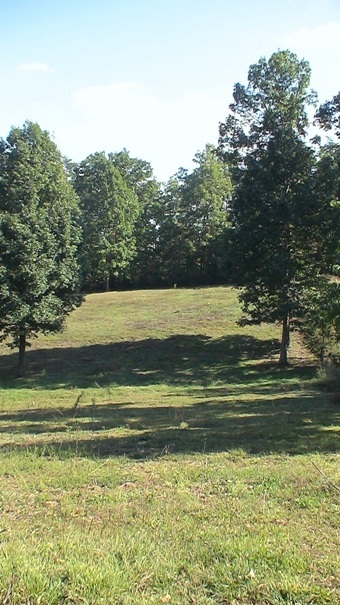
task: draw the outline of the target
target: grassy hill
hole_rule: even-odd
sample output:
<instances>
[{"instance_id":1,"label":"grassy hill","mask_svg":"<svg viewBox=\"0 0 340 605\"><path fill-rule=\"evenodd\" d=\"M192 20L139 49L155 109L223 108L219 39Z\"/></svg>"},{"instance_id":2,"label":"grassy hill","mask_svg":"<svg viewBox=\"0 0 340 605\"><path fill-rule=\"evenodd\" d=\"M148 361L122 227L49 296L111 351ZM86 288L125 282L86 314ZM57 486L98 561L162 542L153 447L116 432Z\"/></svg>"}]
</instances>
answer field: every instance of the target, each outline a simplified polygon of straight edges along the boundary
<instances>
[{"instance_id":1,"label":"grassy hill","mask_svg":"<svg viewBox=\"0 0 340 605\"><path fill-rule=\"evenodd\" d=\"M38 338L27 355L28 371L25 379L16 379L16 355L3 345L0 350L0 500L0 602L11 604L157 604L316 604L336 603L340 600L338 527L340 502L339 443L340 409L317 386L315 364L294 334L289 368L278 368L279 328L272 326L238 328L236 321L240 314L235 291L229 288L108 293L88 296L84 305L73 313L63 334Z\"/></svg>"}]
</instances>

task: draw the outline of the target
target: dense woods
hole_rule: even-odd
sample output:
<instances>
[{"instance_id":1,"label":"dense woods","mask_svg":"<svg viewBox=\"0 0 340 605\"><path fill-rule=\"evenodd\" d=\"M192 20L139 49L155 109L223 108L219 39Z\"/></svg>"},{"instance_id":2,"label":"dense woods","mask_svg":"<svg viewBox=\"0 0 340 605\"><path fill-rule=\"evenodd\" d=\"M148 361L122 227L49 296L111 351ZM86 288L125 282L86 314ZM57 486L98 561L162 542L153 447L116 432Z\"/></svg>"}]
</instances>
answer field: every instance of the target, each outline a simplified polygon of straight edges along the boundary
<instances>
[{"instance_id":1,"label":"dense woods","mask_svg":"<svg viewBox=\"0 0 340 605\"><path fill-rule=\"evenodd\" d=\"M268 61L264 58L250 67L247 85L236 84L229 115L221 126L218 146L208 145L196 154L192 172L182 168L165 183L158 183L148 162L131 156L126 149L113 153L96 152L77 164L61 156L48 134L31 122L12 130L8 138L0 141L0 325L2 338L12 337L14 346L20 346L22 374L26 339L39 333L61 329L65 316L81 301L81 293L97 290L193 286L232 283L239 287L245 323L278 322L282 323L281 363L286 363L291 327L303 330L311 348L322 360L327 353L327 342L339 340L339 283L336 278L339 271L340 209L339 93L318 107L316 94L309 89L310 65L288 51L278 51ZM312 107L319 134L311 139L309 118Z\"/></svg>"}]
</instances>

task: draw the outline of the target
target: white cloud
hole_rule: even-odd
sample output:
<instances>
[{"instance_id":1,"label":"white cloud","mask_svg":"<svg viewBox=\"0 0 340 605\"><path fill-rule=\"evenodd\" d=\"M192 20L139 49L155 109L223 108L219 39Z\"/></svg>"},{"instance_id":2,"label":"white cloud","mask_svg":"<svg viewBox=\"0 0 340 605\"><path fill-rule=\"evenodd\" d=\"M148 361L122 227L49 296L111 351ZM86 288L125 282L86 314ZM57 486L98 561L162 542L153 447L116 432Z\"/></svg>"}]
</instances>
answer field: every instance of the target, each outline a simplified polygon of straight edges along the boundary
<instances>
[{"instance_id":1,"label":"white cloud","mask_svg":"<svg viewBox=\"0 0 340 605\"><path fill-rule=\"evenodd\" d=\"M46 73L52 73L55 71L54 70L44 63L34 62L30 63L23 63L18 66L18 69L21 71L37 72Z\"/></svg>"},{"instance_id":2,"label":"white cloud","mask_svg":"<svg viewBox=\"0 0 340 605\"><path fill-rule=\"evenodd\" d=\"M55 128L56 141L65 154L78 161L95 151L117 151L125 147L134 155L151 162L157 177L161 180L166 180L181 166L188 168L195 153L203 149L206 143L216 143L218 138L218 125L220 120L224 119L228 109L228 100L224 90L204 92L190 91L167 100L149 91L141 84L132 81L113 83L107 86L97 85L78 90L71 97L69 106L65 111L66 125L63 119Z\"/></svg>"},{"instance_id":3,"label":"white cloud","mask_svg":"<svg viewBox=\"0 0 340 605\"><path fill-rule=\"evenodd\" d=\"M317 51L331 51L336 50L340 51L340 23L334 22L330 22L325 24L320 25L313 29L301 28L284 37L283 44L288 48L304 52Z\"/></svg>"}]
</instances>

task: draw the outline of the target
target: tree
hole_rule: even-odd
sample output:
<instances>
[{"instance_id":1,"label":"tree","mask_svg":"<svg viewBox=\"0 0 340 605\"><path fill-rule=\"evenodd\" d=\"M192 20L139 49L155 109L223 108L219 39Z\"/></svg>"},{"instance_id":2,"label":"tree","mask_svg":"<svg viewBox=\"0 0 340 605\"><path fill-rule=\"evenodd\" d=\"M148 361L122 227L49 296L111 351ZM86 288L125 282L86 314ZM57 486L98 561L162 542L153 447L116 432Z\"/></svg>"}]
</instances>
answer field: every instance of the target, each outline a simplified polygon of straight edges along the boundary
<instances>
[{"instance_id":1,"label":"tree","mask_svg":"<svg viewBox=\"0 0 340 605\"><path fill-rule=\"evenodd\" d=\"M225 165L217 156L213 146L207 145L203 152L197 152L194 161L196 166L190 174L187 170L181 169L167 182L163 195L163 213L159 228L159 239L163 273L168 282L188 285L207 284L215 283L222 278L222 269L227 255L226 234L229 228L228 205L231 194L231 180L228 170Z\"/></svg>"},{"instance_id":2,"label":"tree","mask_svg":"<svg viewBox=\"0 0 340 605\"><path fill-rule=\"evenodd\" d=\"M128 283L134 287L150 287L159 284L159 270L157 252L158 228L158 220L160 208L160 186L154 177L152 168L149 162L136 158L131 157L125 148L120 152L109 155L114 165L119 171L129 188L133 190L137 197L139 210L135 225L136 255L132 260L129 267Z\"/></svg>"},{"instance_id":3,"label":"tree","mask_svg":"<svg viewBox=\"0 0 340 605\"><path fill-rule=\"evenodd\" d=\"M66 317L81 301L78 288L78 274L77 251L81 235L78 222L79 214L76 196L67 179L60 153L46 131L41 130L37 123L26 122L22 128L12 128L6 140L0 139L0 325L1 341L11 336L12 346L19 347L19 376L25 375L25 353L28 339L41 333L56 332L62 328Z\"/></svg>"},{"instance_id":4,"label":"tree","mask_svg":"<svg viewBox=\"0 0 340 605\"><path fill-rule=\"evenodd\" d=\"M305 305L305 311L301 329L308 347L322 364L327 356L335 361L339 359L339 349L338 344L340 340L340 282L321 277L314 287L308 290Z\"/></svg>"},{"instance_id":5,"label":"tree","mask_svg":"<svg viewBox=\"0 0 340 605\"><path fill-rule=\"evenodd\" d=\"M319 149L316 171L317 186L320 198L323 197L328 203L323 216L322 230L324 235L320 245L320 254L324 258L323 274L336 275L340 276L340 145L336 143L328 143Z\"/></svg>"},{"instance_id":6,"label":"tree","mask_svg":"<svg viewBox=\"0 0 340 605\"><path fill-rule=\"evenodd\" d=\"M161 210L158 220L158 249L159 269L161 281L167 286L184 285L188 285L188 264L191 254L192 247L190 240L187 236L186 232L185 217L183 217L183 200L182 195L184 183L187 176L187 171L181 168L175 175L170 178L166 184L162 193L161 204Z\"/></svg>"},{"instance_id":7,"label":"tree","mask_svg":"<svg viewBox=\"0 0 340 605\"><path fill-rule=\"evenodd\" d=\"M340 222L339 218L340 208L340 143L328 140L328 143L322 147L320 153L325 175L324 182L327 181L328 187L332 187L332 196L334 213L337 213L337 219L334 223L337 233L336 237L338 242L336 253L335 263L333 269L333 273L340 276ZM315 115L315 123L328 132L335 132L336 136L340 139L340 92L330 100L321 105Z\"/></svg>"},{"instance_id":8,"label":"tree","mask_svg":"<svg viewBox=\"0 0 340 605\"><path fill-rule=\"evenodd\" d=\"M203 151L196 154L194 160L196 166L192 173L188 174L184 180L182 193L183 221L187 237L191 243L191 263L190 272L194 283L216 283L221 277L221 267L225 265L225 260L227 255L226 242L226 234L229 230L228 206L231 196L232 185L228 168L216 155L215 148L211 145L207 145Z\"/></svg>"},{"instance_id":9,"label":"tree","mask_svg":"<svg viewBox=\"0 0 340 605\"><path fill-rule=\"evenodd\" d=\"M329 140L326 145L320 148L318 170L318 175L320 184L319 191L324 193L325 189L331 202L328 224L328 236L324 240L323 252L328 262L324 272L328 275L321 277L316 288L308 292L305 315L302 325L302 331L309 348L318 358L322 364L326 355L339 363L339 355L333 352L339 350L338 344L340 340L340 284L339 280L340 272L340 144ZM320 106L315 116L315 123L328 132L335 132L336 136L340 139L340 91L333 99Z\"/></svg>"},{"instance_id":10,"label":"tree","mask_svg":"<svg viewBox=\"0 0 340 605\"><path fill-rule=\"evenodd\" d=\"M236 84L234 90L234 102L230 107L231 113L224 124L220 125L219 151L232 168L235 189L231 210L234 229L241 290L240 298L245 316L242 323L282 322L280 363L286 364L292 322L303 314L302 296L318 277L323 265L322 242L327 235L327 229L331 199L320 191L316 168L317 164L315 152L306 142L308 125L307 107L315 104L316 96L309 88L310 76L310 64L288 51L278 51L267 61L263 58L249 69L247 87Z\"/></svg>"},{"instance_id":11,"label":"tree","mask_svg":"<svg viewBox=\"0 0 340 605\"><path fill-rule=\"evenodd\" d=\"M82 215L83 239L80 257L84 283L88 287L95 287L101 284L106 290L110 290L110 281L116 278L121 278L135 254L135 224L138 214L138 201L136 195L126 182L110 158L106 157L105 153L94 153L80 163L77 170L75 181L75 189L80 199L80 206Z\"/></svg>"},{"instance_id":12,"label":"tree","mask_svg":"<svg viewBox=\"0 0 340 605\"><path fill-rule=\"evenodd\" d=\"M335 127L335 132L338 137L340 137L340 92L336 95L335 95L331 101L327 101L320 106L315 116L315 122L327 131L331 130Z\"/></svg>"}]
</instances>

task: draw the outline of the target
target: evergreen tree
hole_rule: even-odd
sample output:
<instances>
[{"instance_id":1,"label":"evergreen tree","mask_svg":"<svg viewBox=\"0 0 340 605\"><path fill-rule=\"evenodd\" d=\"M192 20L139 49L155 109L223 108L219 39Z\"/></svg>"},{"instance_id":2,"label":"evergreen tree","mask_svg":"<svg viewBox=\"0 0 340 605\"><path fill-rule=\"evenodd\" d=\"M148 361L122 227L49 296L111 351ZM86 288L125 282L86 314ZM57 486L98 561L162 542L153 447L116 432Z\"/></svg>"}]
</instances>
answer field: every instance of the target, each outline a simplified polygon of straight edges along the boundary
<instances>
[{"instance_id":1,"label":"evergreen tree","mask_svg":"<svg viewBox=\"0 0 340 605\"><path fill-rule=\"evenodd\" d=\"M138 201L136 195L126 182L110 158L106 157L105 153L94 153L80 163L76 172L75 183L75 189L80 199L81 219L83 230L83 240L80 257L84 285L88 288L99 287L109 290L114 279L124 277L129 264L136 254L135 243L135 224L138 214Z\"/></svg>"},{"instance_id":2,"label":"evergreen tree","mask_svg":"<svg viewBox=\"0 0 340 605\"><path fill-rule=\"evenodd\" d=\"M247 86L236 84L234 91L234 103L230 106L231 112L225 123L220 126L220 154L232 167L235 186L235 192L232 202L232 215L238 260L239 278L242 289L240 297L246 317L242 321L249 323L280 321L282 325L280 363L287 364L287 350L289 343L291 322L303 314L303 293L317 281L323 265L322 242L327 235L331 199L320 193L320 182L316 175L316 159L314 151L306 142L308 124L307 107L315 103L316 95L309 90L310 68L306 61L299 61L295 55L288 51L278 51L267 61L263 58L249 69Z\"/></svg>"},{"instance_id":3,"label":"evergreen tree","mask_svg":"<svg viewBox=\"0 0 340 605\"><path fill-rule=\"evenodd\" d=\"M81 301L78 289L77 249L80 241L79 213L75 194L66 177L61 155L47 133L34 123L26 122L23 128L13 128L6 140L0 139L0 324L1 340L11 336L12 346L19 347L19 377L25 374L25 353L29 338L42 333L59 331L63 326L65 318Z\"/></svg>"}]
</instances>

